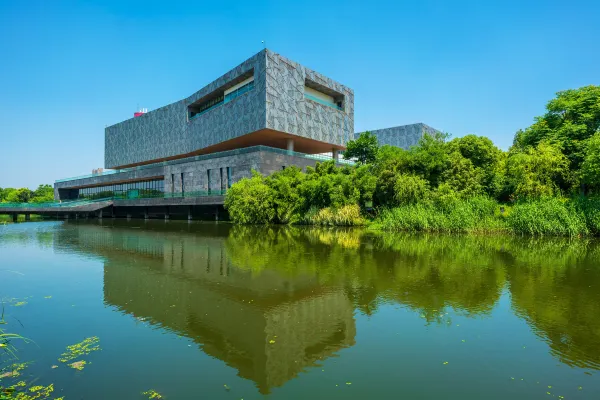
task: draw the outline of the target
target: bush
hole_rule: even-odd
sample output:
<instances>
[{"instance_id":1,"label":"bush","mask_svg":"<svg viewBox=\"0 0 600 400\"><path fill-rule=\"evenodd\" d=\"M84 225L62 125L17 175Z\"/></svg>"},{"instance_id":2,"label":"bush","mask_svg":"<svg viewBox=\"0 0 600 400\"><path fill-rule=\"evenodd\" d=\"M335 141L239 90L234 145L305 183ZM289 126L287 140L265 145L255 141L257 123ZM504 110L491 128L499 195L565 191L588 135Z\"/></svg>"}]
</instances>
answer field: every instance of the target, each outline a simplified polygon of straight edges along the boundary
<instances>
[{"instance_id":1,"label":"bush","mask_svg":"<svg viewBox=\"0 0 600 400\"><path fill-rule=\"evenodd\" d=\"M359 205L347 205L336 209L329 207L318 210L314 207L307 213L306 220L307 223L316 225L333 226L356 226L365 224L365 220L361 217Z\"/></svg>"},{"instance_id":2,"label":"bush","mask_svg":"<svg viewBox=\"0 0 600 400\"><path fill-rule=\"evenodd\" d=\"M583 214L587 227L591 234L596 235L596 236L600 235L600 198L591 198L581 197L574 200L574 205L577 210Z\"/></svg>"},{"instance_id":3,"label":"bush","mask_svg":"<svg viewBox=\"0 0 600 400\"><path fill-rule=\"evenodd\" d=\"M274 194L272 189L265 183L265 179L258 173L254 171L251 179L245 178L236 183L228 190L224 206L228 211L232 221L242 224L264 224L272 222L275 217Z\"/></svg>"},{"instance_id":4,"label":"bush","mask_svg":"<svg viewBox=\"0 0 600 400\"><path fill-rule=\"evenodd\" d=\"M589 233L586 223L586 219L584 213L578 209L574 203L566 200L555 198L547 198L534 201L515 205L507 220L509 226L515 233L533 235L577 236L584 235Z\"/></svg>"},{"instance_id":5,"label":"bush","mask_svg":"<svg viewBox=\"0 0 600 400\"><path fill-rule=\"evenodd\" d=\"M398 174L394 184L394 197L397 203L401 205L412 204L426 200L429 196L429 186L427 181L419 176L408 174Z\"/></svg>"}]
</instances>

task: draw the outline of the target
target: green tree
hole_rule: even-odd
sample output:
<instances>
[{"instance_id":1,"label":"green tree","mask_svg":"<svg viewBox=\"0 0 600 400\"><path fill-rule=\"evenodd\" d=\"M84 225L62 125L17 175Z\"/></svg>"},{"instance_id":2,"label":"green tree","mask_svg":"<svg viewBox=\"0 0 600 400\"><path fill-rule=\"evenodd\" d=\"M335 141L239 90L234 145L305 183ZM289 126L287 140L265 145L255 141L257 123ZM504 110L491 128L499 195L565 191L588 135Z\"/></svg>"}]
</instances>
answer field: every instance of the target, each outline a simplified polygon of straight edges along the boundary
<instances>
[{"instance_id":1,"label":"green tree","mask_svg":"<svg viewBox=\"0 0 600 400\"><path fill-rule=\"evenodd\" d=\"M33 192L30 189L26 188L20 188L10 192L6 199L7 202L22 203L26 203L30 201L33 196Z\"/></svg>"},{"instance_id":2,"label":"green tree","mask_svg":"<svg viewBox=\"0 0 600 400\"><path fill-rule=\"evenodd\" d=\"M446 170L448 162L448 156L446 140L449 135L442 133L436 133L434 134L425 134L420 140L418 145L411 148L408 152L409 157L406 163L407 171L422 177L428 181L432 188L436 188L440 183L443 172Z\"/></svg>"},{"instance_id":3,"label":"green tree","mask_svg":"<svg viewBox=\"0 0 600 400\"><path fill-rule=\"evenodd\" d=\"M527 147L523 150L512 149L506 161L506 168L507 190L517 200L533 199L550 196L561 195L561 187L569 186L568 182L570 178L568 160L557 147L541 141L536 147Z\"/></svg>"},{"instance_id":4,"label":"green tree","mask_svg":"<svg viewBox=\"0 0 600 400\"><path fill-rule=\"evenodd\" d=\"M47 184L43 184L38 186L38 187L33 193L32 197L31 202L37 203L46 202L52 202L54 199L54 190L52 186Z\"/></svg>"},{"instance_id":5,"label":"green tree","mask_svg":"<svg viewBox=\"0 0 600 400\"><path fill-rule=\"evenodd\" d=\"M300 210L304 202L299 193L298 187L304 180L304 175L300 169L294 165L281 171L276 172L266 179L266 184L273 190L273 200L276 211L277 220L282 223L291 223L298 222L300 218Z\"/></svg>"},{"instance_id":6,"label":"green tree","mask_svg":"<svg viewBox=\"0 0 600 400\"><path fill-rule=\"evenodd\" d=\"M582 179L584 183L593 187L597 190L600 189L600 132L599 132L589 139L584 160L581 171Z\"/></svg>"},{"instance_id":7,"label":"green tree","mask_svg":"<svg viewBox=\"0 0 600 400\"><path fill-rule=\"evenodd\" d=\"M482 193L483 189L482 181L483 179L483 172L481 168L476 168L471 160L462 156L460 152L454 151L448 157L447 166L442 174L442 180L451 190L455 192L461 197L467 197L476 196Z\"/></svg>"},{"instance_id":8,"label":"green tree","mask_svg":"<svg viewBox=\"0 0 600 400\"><path fill-rule=\"evenodd\" d=\"M398 174L396 177L394 186L395 198L396 202L401 205L414 204L426 200L429 196L429 183L424 179L418 176L409 174Z\"/></svg>"},{"instance_id":9,"label":"green tree","mask_svg":"<svg viewBox=\"0 0 600 400\"><path fill-rule=\"evenodd\" d=\"M542 116L536 118L535 123L523 131L519 131L515 137L515 146L522 149L528 146L536 146L543 141L556 145L568 159L572 171L579 171L584 160L588 141L600 128L600 86L591 85L575 89L566 90L557 93L556 98L549 101L546 107L547 112Z\"/></svg>"},{"instance_id":10,"label":"green tree","mask_svg":"<svg viewBox=\"0 0 600 400\"><path fill-rule=\"evenodd\" d=\"M11 188L3 188L5 189L0 188L0 202L4 202L7 201L9 195L17 189Z\"/></svg>"},{"instance_id":11,"label":"green tree","mask_svg":"<svg viewBox=\"0 0 600 400\"><path fill-rule=\"evenodd\" d=\"M376 160L377 154L379 148L377 138L375 135L368 131L367 132L361 133L356 140L352 140L347 143L347 148L344 154L344 158L349 159L355 158L361 164L372 163Z\"/></svg>"},{"instance_id":12,"label":"green tree","mask_svg":"<svg viewBox=\"0 0 600 400\"><path fill-rule=\"evenodd\" d=\"M227 192L224 205L228 211L231 218L234 222L244 224L263 224L273 222L276 216L273 190L265 183L265 178L257 172L253 170L251 178L244 178L234 184Z\"/></svg>"},{"instance_id":13,"label":"green tree","mask_svg":"<svg viewBox=\"0 0 600 400\"><path fill-rule=\"evenodd\" d=\"M501 150L493 144L493 142L487 137L472 135L466 135L466 136L454 139L448 143L448 149L449 153L458 152L466 159L470 160L479 177L482 188L488 195L496 197L500 194L503 185L502 180L502 170L501 165L505 156Z\"/></svg>"}]
</instances>

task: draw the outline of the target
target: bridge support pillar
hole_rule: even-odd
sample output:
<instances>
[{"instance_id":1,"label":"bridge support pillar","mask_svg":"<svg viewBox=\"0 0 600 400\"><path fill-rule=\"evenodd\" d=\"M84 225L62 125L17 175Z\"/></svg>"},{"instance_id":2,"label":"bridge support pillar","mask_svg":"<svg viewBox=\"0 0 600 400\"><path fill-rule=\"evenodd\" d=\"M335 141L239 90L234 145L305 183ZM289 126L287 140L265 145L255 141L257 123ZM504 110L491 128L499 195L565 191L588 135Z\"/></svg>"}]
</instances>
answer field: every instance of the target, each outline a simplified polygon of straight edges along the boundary
<instances>
[{"instance_id":1,"label":"bridge support pillar","mask_svg":"<svg viewBox=\"0 0 600 400\"><path fill-rule=\"evenodd\" d=\"M191 221L192 221L192 206L188 206L188 222Z\"/></svg>"},{"instance_id":2,"label":"bridge support pillar","mask_svg":"<svg viewBox=\"0 0 600 400\"><path fill-rule=\"evenodd\" d=\"M25 214L25 221L30 221L31 219L31 218L30 214Z\"/></svg>"},{"instance_id":3,"label":"bridge support pillar","mask_svg":"<svg viewBox=\"0 0 600 400\"><path fill-rule=\"evenodd\" d=\"M127 220L130 220L131 218L131 214L129 213L127 213Z\"/></svg>"},{"instance_id":4,"label":"bridge support pillar","mask_svg":"<svg viewBox=\"0 0 600 400\"><path fill-rule=\"evenodd\" d=\"M79 219L79 215L77 212L75 215L75 219L78 220Z\"/></svg>"},{"instance_id":5,"label":"bridge support pillar","mask_svg":"<svg viewBox=\"0 0 600 400\"><path fill-rule=\"evenodd\" d=\"M215 221L219 222L217 221L219 221L219 208L220 207L216 206L215 211Z\"/></svg>"},{"instance_id":6,"label":"bridge support pillar","mask_svg":"<svg viewBox=\"0 0 600 400\"><path fill-rule=\"evenodd\" d=\"M14 213L13 215L12 213L12 220L13 222L17 222L18 218L18 214Z\"/></svg>"},{"instance_id":7,"label":"bridge support pillar","mask_svg":"<svg viewBox=\"0 0 600 400\"><path fill-rule=\"evenodd\" d=\"M148 209L146 206L144 209L144 219L147 220L149 219Z\"/></svg>"},{"instance_id":8,"label":"bridge support pillar","mask_svg":"<svg viewBox=\"0 0 600 400\"><path fill-rule=\"evenodd\" d=\"M166 211L164 217L165 221L168 221L170 218L169 212L169 208L170 207L166 206Z\"/></svg>"},{"instance_id":9,"label":"bridge support pillar","mask_svg":"<svg viewBox=\"0 0 600 400\"><path fill-rule=\"evenodd\" d=\"M65 214L64 216L65 217L63 218L68 220L69 218L69 214Z\"/></svg>"},{"instance_id":10,"label":"bridge support pillar","mask_svg":"<svg viewBox=\"0 0 600 400\"><path fill-rule=\"evenodd\" d=\"M98 219L100 219L100 221L103 217L103 211L102 209L98 211Z\"/></svg>"}]
</instances>

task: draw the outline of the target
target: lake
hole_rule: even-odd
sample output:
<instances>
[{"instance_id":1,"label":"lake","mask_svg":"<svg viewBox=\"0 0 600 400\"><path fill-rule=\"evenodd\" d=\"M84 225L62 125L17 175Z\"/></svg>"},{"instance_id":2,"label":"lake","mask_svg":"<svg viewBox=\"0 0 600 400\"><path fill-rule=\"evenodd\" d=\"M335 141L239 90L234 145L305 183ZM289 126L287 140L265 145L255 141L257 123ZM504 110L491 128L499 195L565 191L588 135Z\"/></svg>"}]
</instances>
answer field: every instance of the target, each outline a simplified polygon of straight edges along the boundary
<instances>
[{"instance_id":1,"label":"lake","mask_svg":"<svg viewBox=\"0 0 600 400\"><path fill-rule=\"evenodd\" d=\"M600 244L594 240L540 239L499 236L464 236L377 234L358 229L331 229L235 226L226 224L103 219L65 222L50 221L0 225L0 296L4 304L4 329L33 340L32 344L13 340L20 362L31 362L19 377L2 378L5 385L12 379L43 385L54 384L55 395L71 399L143 399L142 391L155 390L167 399L576 399L600 399ZM69 346L97 336L100 349L76 358L88 362L80 371L58 360Z\"/></svg>"}]
</instances>

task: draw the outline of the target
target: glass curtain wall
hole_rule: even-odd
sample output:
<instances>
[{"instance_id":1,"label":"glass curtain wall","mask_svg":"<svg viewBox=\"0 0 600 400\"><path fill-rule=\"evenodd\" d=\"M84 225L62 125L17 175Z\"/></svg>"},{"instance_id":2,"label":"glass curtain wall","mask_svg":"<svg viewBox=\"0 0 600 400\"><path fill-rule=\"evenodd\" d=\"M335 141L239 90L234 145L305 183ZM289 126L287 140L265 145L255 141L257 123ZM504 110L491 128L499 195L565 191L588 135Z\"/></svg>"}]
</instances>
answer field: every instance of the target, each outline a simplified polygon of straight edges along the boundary
<instances>
[{"instance_id":1,"label":"glass curtain wall","mask_svg":"<svg viewBox=\"0 0 600 400\"><path fill-rule=\"evenodd\" d=\"M160 197L164 195L164 180L160 179L161 180L154 180L135 182L115 184L103 186L84 188L79 189L78 198L91 200L112 197L132 198L143 197Z\"/></svg>"}]
</instances>

